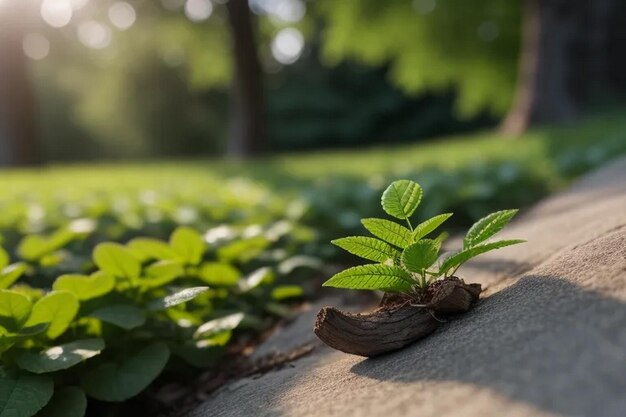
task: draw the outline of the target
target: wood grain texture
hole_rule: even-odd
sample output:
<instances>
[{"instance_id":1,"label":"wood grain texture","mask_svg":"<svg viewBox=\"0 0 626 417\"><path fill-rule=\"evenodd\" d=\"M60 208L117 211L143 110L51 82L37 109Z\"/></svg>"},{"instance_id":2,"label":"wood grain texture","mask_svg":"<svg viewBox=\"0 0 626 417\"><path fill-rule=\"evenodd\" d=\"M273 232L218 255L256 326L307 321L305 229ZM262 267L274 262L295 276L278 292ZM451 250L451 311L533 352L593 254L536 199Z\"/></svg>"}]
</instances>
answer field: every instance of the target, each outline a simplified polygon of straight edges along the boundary
<instances>
[{"instance_id":1,"label":"wood grain texture","mask_svg":"<svg viewBox=\"0 0 626 417\"><path fill-rule=\"evenodd\" d=\"M332 307L324 307L319 311L315 327L315 334L330 347L347 353L369 357L376 356L399 349L411 343L428 336L438 328L443 322L435 317L436 313L441 315L462 313L468 311L479 296L481 289L479 284L466 284L456 276L434 283L426 294L428 302L417 306L415 302L409 298L397 295L385 295L379 308L370 313L358 314L347 313Z\"/></svg>"}]
</instances>

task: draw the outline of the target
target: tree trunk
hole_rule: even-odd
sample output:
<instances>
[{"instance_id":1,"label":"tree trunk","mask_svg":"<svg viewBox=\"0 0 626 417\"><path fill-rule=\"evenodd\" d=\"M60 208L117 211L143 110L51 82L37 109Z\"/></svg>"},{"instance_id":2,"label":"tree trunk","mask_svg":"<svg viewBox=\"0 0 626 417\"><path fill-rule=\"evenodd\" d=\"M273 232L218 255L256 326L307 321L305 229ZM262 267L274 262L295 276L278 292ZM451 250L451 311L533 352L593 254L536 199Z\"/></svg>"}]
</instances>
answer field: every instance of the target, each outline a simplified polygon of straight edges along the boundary
<instances>
[{"instance_id":1,"label":"tree trunk","mask_svg":"<svg viewBox=\"0 0 626 417\"><path fill-rule=\"evenodd\" d=\"M561 122L573 119L579 112L579 103L572 87L572 73L577 63L571 61L570 53L584 13L584 0L524 0L524 13L522 27L522 44L515 98L513 105L502 125L502 131L509 135L517 135L524 132L530 125L536 123Z\"/></svg>"},{"instance_id":2,"label":"tree trunk","mask_svg":"<svg viewBox=\"0 0 626 417\"><path fill-rule=\"evenodd\" d=\"M24 34L24 24L27 14L27 2L21 1L10 1L4 3L0 15L0 166L35 165L41 163L39 134L36 123L36 109L34 97L28 70L28 64L22 48L22 42Z\"/></svg>"},{"instance_id":3,"label":"tree trunk","mask_svg":"<svg viewBox=\"0 0 626 417\"><path fill-rule=\"evenodd\" d=\"M231 130L226 153L231 156L244 157L259 153L266 149L266 139L264 105L262 87L262 74L257 52L253 20L247 0L229 0L226 5L227 7L233 42L234 72L231 99Z\"/></svg>"}]
</instances>

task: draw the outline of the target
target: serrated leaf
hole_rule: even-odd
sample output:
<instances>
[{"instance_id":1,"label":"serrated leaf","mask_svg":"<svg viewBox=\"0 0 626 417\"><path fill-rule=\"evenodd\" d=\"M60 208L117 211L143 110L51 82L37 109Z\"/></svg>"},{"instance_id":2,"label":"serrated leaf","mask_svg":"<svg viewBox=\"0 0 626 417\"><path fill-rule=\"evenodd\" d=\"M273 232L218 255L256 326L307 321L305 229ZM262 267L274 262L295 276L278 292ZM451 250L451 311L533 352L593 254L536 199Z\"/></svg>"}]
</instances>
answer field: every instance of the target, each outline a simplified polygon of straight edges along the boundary
<instances>
[{"instance_id":1,"label":"serrated leaf","mask_svg":"<svg viewBox=\"0 0 626 417\"><path fill-rule=\"evenodd\" d=\"M412 238L416 241L422 238L427 235L433 231L449 218L452 216L452 212L439 215L435 216L421 223L415 227L413 231Z\"/></svg>"},{"instance_id":2,"label":"serrated leaf","mask_svg":"<svg viewBox=\"0 0 626 417\"><path fill-rule=\"evenodd\" d=\"M134 355L130 356L120 363L105 362L84 375L81 382L82 387L89 396L102 401L117 402L124 401L137 395L155 380L165 367L169 358L169 350L166 344L159 342L146 347Z\"/></svg>"},{"instance_id":3,"label":"serrated leaf","mask_svg":"<svg viewBox=\"0 0 626 417\"><path fill-rule=\"evenodd\" d=\"M233 286L238 284L241 274L237 268L229 264L221 262L206 262L201 265L199 272L199 277L208 284L214 286Z\"/></svg>"},{"instance_id":4,"label":"serrated leaf","mask_svg":"<svg viewBox=\"0 0 626 417\"><path fill-rule=\"evenodd\" d=\"M114 276L123 278L134 279L140 275L141 267L139 260L125 247L119 244L106 242L97 245L94 250L93 257L96 264L101 270Z\"/></svg>"},{"instance_id":5,"label":"serrated leaf","mask_svg":"<svg viewBox=\"0 0 626 417\"><path fill-rule=\"evenodd\" d=\"M407 247L402 254L402 263L407 270L418 273L428 268L436 262L440 246L438 242L430 239L423 239Z\"/></svg>"},{"instance_id":6,"label":"serrated leaf","mask_svg":"<svg viewBox=\"0 0 626 417\"><path fill-rule=\"evenodd\" d=\"M391 183L383 193L381 201L382 206L385 212L390 215L399 219L408 219L414 212L421 200L423 193L422 188L416 182L408 180L398 180Z\"/></svg>"},{"instance_id":7,"label":"serrated leaf","mask_svg":"<svg viewBox=\"0 0 626 417\"><path fill-rule=\"evenodd\" d=\"M90 317L94 317L106 322L128 330L141 326L146 322L146 315L145 311L133 305L123 304L118 304L104 307L96 310L89 314Z\"/></svg>"},{"instance_id":8,"label":"serrated leaf","mask_svg":"<svg viewBox=\"0 0 626 417\"><path fill-rule=\"evenodd\" d=\"M197 339L210 337L219 333L237 328L243 319L244 317L244 313L239 312L203 323L194 333L193 337Z\"/></svg>"},{"instance_id":9,"label":"serrated leaf","mask_svg":"<svg viewBox=\"0 0 626 417\"><path fill-rule=\"evenodd\" d=\"M19 367L30 372L38 374L53 372L69 368L79 363L97 355L105 348L104 340L97 338L80 340L52 347L40 352L35 352L27 351L23 352L16 357L16 362Z\"/></svg>"},{"instance_id":10,"label":"serrated leaf","mask_svg":"<svg viewBox=\"0 0 626 417\"><path fill-rule=\"evenodd\" d=\"M488 239L504 228L515 215L518 211L516 208L511 210L503 210L492 213L474 223L467 233L464 239L464 248L466 249L476 245Z\"/></svg>"},{"instance_id":11,"label":"serrated leaf","mask_svg":"<svg viewBox=\"0 0 626 417\"><path fill-rule=\"evenodd\" d=\"M376 290L381 290L389 292L407 292L411 290L412 286L416 284L408 273L401 268L393 266L378 264L370 264L350 268L338 273L324 283L323 286L353 289Z\"/></svg>"},{"instance_id":12,"label":"serrated leaf","mask_svg":"<svg viewBox=\"0 0 626 417\"><path fill-rule=\"evenodd\" d=\"M10 259L9 255L4 248L0 247L0 270L4 269L8 264L9 266Z\"/></svg>"},{"instance_id":13,"label":"serrated leaf","mask_svg":"<svg viewBox=\"0 0 626 417\"><path fill-rule=\"evenodd\" d=\"M84 417L86 412L87 404L87 400L83 391L77 387L67 387L56 390L50 402L35 416L38 417Z\"/></svg>"},{"instance_id":14,"label":"serrated leaf","mask_svg":"<svg viewBox=\"0 0 626 417\"><path fill-rule=\"evenodd\" d=\"M182 260L193 265L199 264L205 251L205 244L201 235L195 230L188 227L178 227L172 234L170 238L170 245L174 251L180 256Z\"/></svg>"},{"instance_id":15,"label":"serrated leaf","mask_svg":"<svg viewBox=\"0 0 626 417\"><path fill-rule=\"evenodd\" d=\"M16 332L24 326L30 315L32 307L32 303L30 302L29 298L17 292L9 290L0 290L0 326L4 327L11 332Z\"/></svg>"},{"instance_id":16,"label":"serrated leaf","mask_svg":"<svg viewBox=\"0 0 626 417\"><path fill-rule=\"evenodd\" d=\"M352 236L333 240L332 243L354 255L377 262L384 262L390 259L398 259L401 253L385 242L374 238L358 236Z\"/></svg>"},{"instance_id":17,"label":"serrated leaf","mask_svg":"<svg viewBox=\"0 0 626 417\"><path fill-rule=\"evenodd\" d=\"M30 417L34 415L48 403L53 393L53 382L49 377L30 375L25 373L9 372L0 369L0 417Z\"/></svg>"},{"instance_id":18,"label":"serrated leaf","mask_svg":"<svg viewBox=\"0 0 626 417\"><path fill-rule=\"evenodd\" d=\"M447 274L449 270L462 264L474 257L490 251L520 243L524 243L524 240L503 240L475 246L471 248L462 250L446 258L442 263L439 273L442 274Z\"/></svg>"},{"instance_id":19,"label":"serrated leaf","mask_svg":"<svg viewBox=\"0 0 626 417\"><path fill-rule=\"evenodd\" d=\"M175 252L169 244L160 240L152 238L136 238L128 242L126 246L136 257L142 261L153 259L162 260L175 260L180 258L180 255Z\"/></svg>"},{"instance_id":20,"label":"serrated leaf","mask_svg":"<svg viewBox=\"0 0 626 417\"><path fill-rule=\"evenodd\" d=\"M89 276L77 274L70 274L62 275L56 279L52 286L54 290L71 292L79 300L83 301L99 297L107 294L115 288L115 278L111 275L103 271L97 271Z\"/></svg>"},{"instance_id":21,"label":"serrated leaf","mask_svg":"<svg viewBox=\"0 0 626 417\"><path fill-rule=\"evenodd\" d=\"M374 218L367 218L361 220L362 223L367 230L375 236L391 244L403 249L407 246L412 243L412 234L409 229L395 222L384 219Z\"/></svg>"},{"instance_id":22,"label":"serrated leaf","mask_svg":"<svg viewBox=\"0 0 626 417\"><path fill-rule=\"evenodd\" d=\"M64 333L78 312L79 307L79 303L77 299L72 293L65 291L53 291L36 302L32 308L32 312L26 324L32 326L41 323L50 323L46 332L47 338L54 339Z\"/></svg>"},{"instance_id":23,"label":"serrated leaf","mask_svg":"<svg viewBox=\"0 0 626 417\"><path fill-rule=\"evenodd\" d=\"M18 262L4 267L0 273L0 289L6 289L12 286L23 274L27 268L27 264L20 262Z\"/></svg>"},{"instance_id":24,"label":"serrated leaf","mask_svg":"<svg viewBox=\"0 0 626 417\"><path fill-rule=\"evenodd\" d=\"M210 288L206 286L202 286L200 287L196 287L188 288L162 298L152 301L147 304L147 309L154 311L158 311L166 309L191 300L203 293L207 291Z\"/></svg>"}]
</instances>

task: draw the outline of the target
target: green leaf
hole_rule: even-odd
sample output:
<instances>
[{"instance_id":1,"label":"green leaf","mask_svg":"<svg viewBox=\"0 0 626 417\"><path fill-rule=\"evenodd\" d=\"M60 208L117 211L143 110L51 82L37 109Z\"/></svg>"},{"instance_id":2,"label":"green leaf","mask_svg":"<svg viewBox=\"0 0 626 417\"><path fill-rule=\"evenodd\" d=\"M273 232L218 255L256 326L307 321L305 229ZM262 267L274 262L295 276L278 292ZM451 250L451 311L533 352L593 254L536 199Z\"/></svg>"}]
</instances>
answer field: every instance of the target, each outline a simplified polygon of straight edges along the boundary
<instances>
[{"instance_id":1,"label":"green leaf","mask_svg":"<svg viewBox=\"0 0 626 417\"><path fill-rule=\"evenodd\" d=\"M276 287L272 290L270 295L272 299L280 301L285 299L297 297L301 297L303 295L304 291L302 287L298 285L284 285Z\"/></svg>"},{"instance_id":2,"label":"green leaf","mask_svg":"<svg viewBox=\"0 0 626 417\"><path fill-rule=\"evenodd\" d=\"M77 299L72 293L65 291L53 291L36 302L33 307L32 312L26 324L30 326L42 323L50 323L45 335L51 339L55 339L64 333L78 312L79 307L79 303Z\"/></svg>"},{"instance_id":3,"label":"green leaf","mask_svg":"<svg viewBox=\"0 0 626 417\"><path fill-rule=\"evenodd\" d=\"M32 304L29 298L17 292L8 290L0 290L0 325L12 332L16 332L24 326L30 315L32 307Z\"/></svg>"},{"instance_id":4,"label":"green leaf","mask_svg":"<svg viewBox=\"0 0 626 417\"><path fill-rule=\"evenodd\" d=\"M465 244L462 246L466 249L476 245L488 239L504 228L515 215L518 211L516 208L511 210L505 210L494 212L479 220L471 227L467 233L463 243Z\"/></svg>"},{"instance_id":5,"label":"green leaf","mask_svg":"<svg viewBox=\"0 0 626 417\"><path fill-rule=\"evenodd\" d=\"M37 353L29 351L23 352L16 357L16 362L19 367L30 372L38 374L53 372L69 368L79 363L97 355L105 348L104 340L98 338L80 340L52 347Z\"/></svg>"},{"instance_id":6,"label":"green leaf","mask_svg":"<svg viewBox=\"0 0 626 417\"><path fill-rule=\"evenodd\" d=\"M149 345L120 363L106 362L86 373L82 379L81 384L86 393L97 400L114 402L124 401L137 395L159 376L167 363L170 353L166 344L160 342Z\"/></svg>"},{"instance_id":7,"label":"green leaf","mask_svg":"<svg viewBox=\"0 0 626 417\"><path fill-rule=\"evenodd\" d=\"M362 223L367 230L375 236L385 241L402 249L412 243L412 234L409 229L395 222L384 219L373 218L361 219Z\"/></svg>"},{"instance_id":8,"label":"green leaf","mask_svg":"<svg viewBox=\"0 0 626 417\"><path fill-rule=\"evenodd\" d=\"M460 265L474 257L489 251L525 242L524 240L502 240L472 247L472 248L462 250L444 260L439 271L440 274L447 274L450 269Z\"/></svg>"},{"instance_id":9,"label":"green leaf","mask_svg":"<svg viewBox=\"0 0 626 417\"><path fill-rule=\"evenodd\" d=\"M9 255L4 248L0 247L0 270L5 268L8 264L9 266L10 259Z\"/></svg>"},{"instance_id":10,"label":"green leaf","mask_svg":"<svg viewBox=\"0 0 626 417\"><path fill-rule=\"evenodd\" d=\"M148 309L154 311L158 311L166 309L191 300L203 293L207 291L210 288L206 286L199 287L193 287L182 290L175 293L159 299L149 302L147 306Z\"/></svg>"},{"instance_id":11,"label":"green leaf","mask_svg":"<svg viewBox=\"0 0 626 417\"><path fill-rule=\"evenodd\" d=\"M233 330L240 324L244 317L244 313L239 312L226 316L208 321L198 327L193 336L195 339L206 338L228 330Z\"/></svg>"},{"instance_id":12,"label":"green leaf","mask_svg":"<svg viewBox=\"0 0 626 417\"><path fill-rule=\"evenodd\" d=\"M0 417L30 417L34 415L48 403L53 393L53 382L50 378L43 376L37 376L24 373L10 372L0 370Z\"/></svg>"},{"instance_id":13,"label":"green leaf","mask_svg":"<svg viewBox=\"0 0 626 417\"><path fill-rule=\"evenodd\" d=\"M323 286L353 289L381 290L391 292L409 292L416 283L406 271L398 267L379 264L370 264L350 268L338 273L324 283Z\"/></svg>"},{"instance_id":14,"label":"green leaf","mask_svg":"<svg viewBox=\"0 0 626 417\"><path fill-rule=\"evenodd\" d=\"M267 284L272 283L275 279L275 275L273 270L269 267L262 267L250 273L247 277L239 281L238 285L241 292L247 292L257 287L262 284Z\"/></svg>"},{"instance_id":15,"label":"green leaf","mask_svg":"<svg viewBox=\"0 0 626 417\"><path fill-rule=\"evenodd\" d=\"M392 183L383 193L381 201L384 211L388 214L399 219L407 219L412 215L419 204L422 198L423 193L420 185L415 182L408 180L397 180Z\"/></svg>"},{"instance_id":16,"label":"green leaf","mask_svg":"<svg viewBox=\"0 0 626 417\"><path fill-rule=\"evenodd\" d=\"M398 259L401 253L385 242L374 238L357 236L334 239L332 243L354 255L377 262L384 262L390 259Z\"/></svg>"},{"instance_id":17,"label":"green leaf","mask_svg":"<svg viewBox=\"0 0 626 417\"><path fill-rule=\"evenodd\" d=\"M141 267L139 260L133 256L129 250L120 244L107 242L99 244L94 249L93 257L96 264L101 270L114 276L123 278L134 279L140 275Z\"/></svg>"},{"instance_id":18,"label":"green leaf","mask_svg":"<svg viewBox=\"0 0 626 417\"><path fill-rule=\"evenodd\" d=\"M140 260L144 261L152 259L163 260L175 260L181 258L167 243L157 239L149 238L136 238L128 242L126 246Z\"/></svg>"},{"instance_id":19,"label":"green leaf","mask_svg":"<svg viewBox=\"0 0 626 417\"><path fill-rule=\"evenodd\" d=\"M214 286L233 286L238 284L241 275L238 269L229 264L220 262L206 262L202 264L199 273L199 277L208 284Z\"/></svg>"},{"instance_id":20,"label":"green leaf","mask_svg":"<svg viewBox=\"0 0 626 417\"><path fill-rule=\"evenodd\" d=\"M164 260L152 264L145 269L145 276L140 281L141 286L145 288L157 288L171 282L185 274L183 263L178 260Z\"/></svg>"},{"instance_id":21,"label":"green leaf","mask_svg":"<svg viewBox=\"0 0 626 417\"><path fill-rule=\"evenodd\" d=\"M133 305L121 304L104 307L96 310L89 314L90 317L94 317L106 322L128 330L141 326L146 322L146 315L145 311Z\"/></svg>"},{"instance_id":22,"label":"green leaf","mask_svg":"<svg viewBox=\"0 0 626 417\"><path fill-rule=\"evenodd\" d=\"M418 273L428 268L435 263L438 257L438 253L440 248L439 244L435 241L430 239L423 239L407 247L402 254L402 262L405 268L410 271Z\"/></svg>"},{"instance_id":23,"label":"green leaf","mask_svg":"<svg viewBox=\"0 0 626 417\"><path fill-rule=\"evenodd\" d=\"M66 291L72 293L79 300L83 301L99 297L107 294L113 290L115 286L115 278L111 275L103 271L97 271L89 276L74 274L63 275L57 278L53 284L53 290Z\"/></svg>"},{"instance_id":24,"label":"green leaf","mask_svg":"<svg viewBox=\"0 0 626 417\"><path fill-rule=\"evenodd\" d=\"M413 233L412 237L414 241L419 240L433 231L449 218L452 216L452 212L439 215L435 216L421 223L415 227Z\"/></svg>"},{"instance_id":25,"label":"green leaf","mask_svg":"<svg viewBox=\"0 0 626 417\"><path fill-rule=\"evenodd\" d=\"M20 258L30 261L35 261L37 260L52 250L48 240L42 236L38 235L26 235L20 242L17 248L17 253Z\"/></svg>"},{"instance_id":26,"label":"green leaf","mask_svg":"<svg viewBox=\"0 0 626 417\"><path fill-rule=\"evenodd\" d=\"M84 417L86 412L87 404L87 400L83 391L77 387L65 387L55 391L53 396L49 403L38 413L36 417Z\"/></svg>"},{"instance_id":27,"label":"green leaf","mask_svg":"<svg viewBox=\"0 0 626 417\"><path fill-rule=\"evenodd\" d=\"M27 267L26 263L18 262L4 267L0 273L0 289L6 289L12 286L23 274L26 271Z\"/></svg>"},{"instance_id":28,"label":"green leaf","mask_svg":"<svg viewBox=\"0 0 626 417\"><path fill-rule=\"evenodd\" d=\"M199 264L205 251L205 244L203 238L196 230L186 227L178 227L173 233L170 238L170 244L172 248L184 261L193 265Z\"/></svg>"}]
</instances>

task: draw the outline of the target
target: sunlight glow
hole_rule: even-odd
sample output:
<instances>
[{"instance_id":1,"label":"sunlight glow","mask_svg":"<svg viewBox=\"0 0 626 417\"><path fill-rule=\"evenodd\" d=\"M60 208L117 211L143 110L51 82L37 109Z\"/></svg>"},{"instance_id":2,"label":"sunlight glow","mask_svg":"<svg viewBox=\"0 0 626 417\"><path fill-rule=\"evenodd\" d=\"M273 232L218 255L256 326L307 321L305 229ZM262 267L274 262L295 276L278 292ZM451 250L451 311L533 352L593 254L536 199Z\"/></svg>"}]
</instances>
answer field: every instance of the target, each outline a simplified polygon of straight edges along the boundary
<instances>
[{"instance_id":1,"label":"sunlight glow","mask_svg":"<svg viewBox=\"0 0 626 417\"><path fill-rule=\"evenodd\" d=\"M196 22L200 22L208 19L211 15L213 11L213 5L210 0L187 0L185 4L185 14L190 21Z\"/></svg>"},{"instance_id":2,"label":"sunlight glow","mask_svg":"<svg viewBox=\"0 0 626 417\"><path fill-rule=\"evenodd\" d=\"M107 26L96 21L91 20L81 24L78 29L78 39L87 47L95 49L102 49L107 47L111 43L112 37L111 29Z\"/></svg>"},{"instance_id":3,"label":"sunlight glow","mask_svg":"<svg viewBox=\"0 0 626 417\"><path fill-rule=\"evenodd\" d=\"M135 10L132 5L126 2L116 2L109 8L108 15L111 22L114 26L121 30L125 30L130 28L134 24L136 20L136 14Z\"/></svg>"},{"instance_id":4,"label":"sunlight glow","mask_svg":"<svg viewBox=\"0 0 626 417\"><path fill-rule=\"evenodd\" d=\"M299 22L306 15L306 3L302 0L250 0L250 7L253 12L259 15L267 15L282 22L293 23Z\"/></svg>"},{"instance_id":5,"label":"sunlight glow","mask_svg":"<svg viewBox=\"0 0 626 417\"><path fill-rule=\"evenodd\" d=\"M69 0L44 0L41 5L40 11L42 19L49 25L56 28L60 28L66 26L71 20L73 12L72 2Z\"/></svg>"},{"instance_id":6,"label":"sunlight glow","mask_svg":"<svg viewBox=\"0 0 626 417\"><path fill-rule=\"evenodd\" d=\"M45 58L49 54L50 48L50 44L47 38L40 34L36 33L32 33L25 36L23 40L23 50L25 55L30 58L34 60L40 60Z\"/></svg>"},{"instance_id":7,"label":"sunlight glow","mask_svg":"<svg viewBox=\"0 0 626 417\"><path fill-rule=\"evenodd\" d=\"M74 11L79 10L83 8L89 1L90 0L71 0L71 4Z\"/></svg>"},{"instance_id":8,"label":"sunlight glow","mask_svg":"<svg viewBox=\"0 0 626 417\"><path fill-rule=\"evenodd\" d=\"M304 47L304 39L302 33L298 30L294 28L286 28L279 31L272 41L271 46L271 51L274 58L280 63L286 65L291 64L297 61L301 55Z\"/></svg>"}]
</instances>

